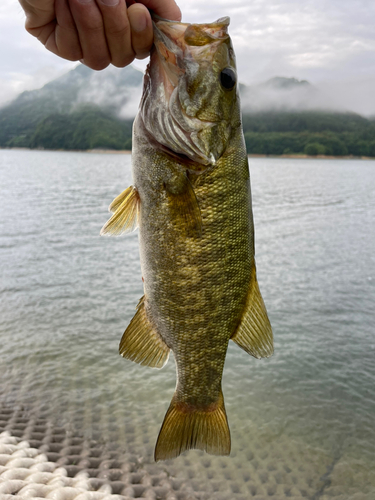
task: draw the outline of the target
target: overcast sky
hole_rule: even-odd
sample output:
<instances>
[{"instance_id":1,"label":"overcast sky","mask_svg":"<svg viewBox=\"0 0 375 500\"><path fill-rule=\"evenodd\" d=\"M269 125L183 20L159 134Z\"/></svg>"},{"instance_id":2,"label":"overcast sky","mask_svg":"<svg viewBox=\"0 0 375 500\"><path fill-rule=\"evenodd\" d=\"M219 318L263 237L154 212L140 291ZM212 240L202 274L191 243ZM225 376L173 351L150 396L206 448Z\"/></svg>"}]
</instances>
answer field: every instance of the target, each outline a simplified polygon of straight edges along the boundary
<instances>
[{"instance_id":1,"label":"overcast sky","mask_svg":"<svg viewBox=\"0 0 375 500\"><path fill-rule=\"evenodd\" d=\"M210 22L228 14L231 19L230 31L236 54L240 81L250 84L264 81L277 75L309 80L312 84L332 90L353 109L365 114L375 114L375 0L186 0L179 3L183 13L183 22ZM0 105L10 100L22 91L40 87L45 83L77 65L63 60L45 50L41 44L24 30L24 13L16 0L1 0L0 9ZM135 66L143 68L142 62Z\"/></svg>"}]
</instances>

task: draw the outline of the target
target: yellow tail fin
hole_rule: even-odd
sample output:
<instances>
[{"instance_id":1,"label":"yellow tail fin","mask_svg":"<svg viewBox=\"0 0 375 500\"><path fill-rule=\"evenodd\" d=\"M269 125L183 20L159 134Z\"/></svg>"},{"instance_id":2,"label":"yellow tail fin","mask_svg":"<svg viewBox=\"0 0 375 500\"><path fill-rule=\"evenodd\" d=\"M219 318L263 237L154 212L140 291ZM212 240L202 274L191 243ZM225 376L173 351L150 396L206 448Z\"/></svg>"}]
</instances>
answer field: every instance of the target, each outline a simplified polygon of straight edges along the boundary
<instances>
[{"instance_id":1,"label":"yellow tail fin","mask_svg":"<svg viewBox=\"0 0 375 500\"><path fill-rule=\"evenodd\" d=\"M155 449L155 461L171 459L177 457L183 452L190 449L200 449L214 455L229 455L231 446L230 433L227 420L222 392L221 392L217 403L204 410L200 408L197 409L185 403L179 402L175 393L168 410L165 416L164 421L160 430Z\"/></svg>"}]
</instances>

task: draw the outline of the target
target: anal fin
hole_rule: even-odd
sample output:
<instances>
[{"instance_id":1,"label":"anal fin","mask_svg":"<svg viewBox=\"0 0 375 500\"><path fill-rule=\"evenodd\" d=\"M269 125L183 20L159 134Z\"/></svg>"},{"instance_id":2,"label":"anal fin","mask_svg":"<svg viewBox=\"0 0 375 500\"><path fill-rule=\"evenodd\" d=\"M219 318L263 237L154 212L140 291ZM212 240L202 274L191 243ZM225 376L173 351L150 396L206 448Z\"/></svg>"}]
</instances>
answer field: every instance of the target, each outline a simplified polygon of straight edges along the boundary
<instances>
[{"instance_id":1,"label":"anal fin","mask_svg":"<svg viewBox=\"0 0 375 500\"><path fill-rule=\"evenodd\" d=\"M272 330L262 296L261 295L256 277L256 269L254 264L251 277L249 290L241 321L234 334L231 338L236 343L249 354L257 358L270 357L273 353L273 337Z\"/></svg>"},{"instance_id":2,"label":"anal fin","mask_svg":"<svg viewBox=\"0 0 375 500\"><path fill-rule=\"evenodd\" d=\"M140 364L156 368L161 368L167 363L170 349L155 330L149 321L146 314L144 303L144 295L140 300L137 307L137 311L123 335L119 347L119 353L124 357Z\"/></svg>"},{"instance_id":3,"label":"anal fin","mask_svg":"<svg viewBox=\"0 0 375 500\"><path fill-rule=\"evenodd\" d=\"M113 216L106 223L101 230L100 235L113 235L118 236L135 230L138 225L138 217L140 198L137 190L134 186L130 186L114 199L109 208L110 211L114 212Z\"/></svg>"}]
</instances>

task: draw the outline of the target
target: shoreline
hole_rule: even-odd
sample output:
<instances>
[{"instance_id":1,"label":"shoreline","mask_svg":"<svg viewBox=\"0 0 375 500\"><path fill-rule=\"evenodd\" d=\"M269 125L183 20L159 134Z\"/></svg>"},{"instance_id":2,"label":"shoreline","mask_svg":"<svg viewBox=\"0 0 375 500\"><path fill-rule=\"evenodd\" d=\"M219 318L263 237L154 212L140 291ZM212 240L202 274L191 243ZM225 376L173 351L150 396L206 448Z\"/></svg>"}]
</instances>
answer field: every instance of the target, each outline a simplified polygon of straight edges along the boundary
<instances>
[{"instance_id":1,"label":"shoreline","mask_svg":"<svg viewBox=\"0 0 375 500\"><path fill-rule=\"evenodd\" d=\"M294 154L271 155L263 154L247 154L248 158L259 158L292 159L314 159L335 160L339 159L344 160L375 160L375 157L359 156L348 155L346 156L320 155L309 156L308 154ZM57 149L59 150L38 148L33 149L31 148L18 147L4 148L0 147L0 150L32 151L61 152L85 153L94 154L121 154L130 155L132 150L122 150L100 149L79 150Z\"/></svg>"},{"instance_id":2,"label":"shoreline","mask_svg":"<svg viewBox=\"0 0 375 500\"><path fill-rule=\"evenodd\" d=\"M375 160L375 157L359 156L348 155L346 156L321 155L310 156L305 154L287 154L277 155L255 154L248 154L247 156L250 158L282 158L289 159L316 159L335 160L339 159L342 160Z\"/></svg>"}]
</instances>

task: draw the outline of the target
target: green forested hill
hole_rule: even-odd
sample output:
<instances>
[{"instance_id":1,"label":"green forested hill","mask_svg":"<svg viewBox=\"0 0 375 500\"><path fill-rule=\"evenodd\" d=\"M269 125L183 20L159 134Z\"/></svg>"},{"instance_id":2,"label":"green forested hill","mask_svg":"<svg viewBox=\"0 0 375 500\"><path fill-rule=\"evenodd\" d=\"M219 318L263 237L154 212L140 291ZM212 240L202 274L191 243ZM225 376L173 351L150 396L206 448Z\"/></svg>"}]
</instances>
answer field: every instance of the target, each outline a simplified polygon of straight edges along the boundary
<instances>
[{"instance_id":1,"label":"green forested hill","mask_svg":"<svg viewBox=\"0 0 375 500\"><path fill-rule=\"evenodd\" d=\"M131 149L132 120L121 120L95 106L86 106L69 114L55 113L49 115L36 121L35 125L14 136L4 144L0 144L4 147L22 147L52 149L84 150L97 148L118 150Z\"/></svg>"},{"instance_id":2,"label":"green forested hill","mask_svg":"<svg viewBox=\"0 0 375 500\"><path fill-rule=\"evenodd\" d=\"M120 119L122 109L132 101L142 84L143 74L130 66L122 70L114 68L107 72L95 72L83 65L79 65L67 74L49 83L40 89L23 93L7 106L0 109L0 147L41 147L53 149L86 149L92 147L123 149L129 147L128 141L131 136L131 121Z\"/></svg>"},{"instance_id":3,"label":"green forested hill","mask_svg":"<svg viewBox=\"0 0 375 500\"><path fill-rule=\"evenodd\" d=\"M131 149L132 121L120 120L105 112L92 106L88 106L84 108L67 115L60 114L51 115L40 121L35 131L30 138L29 147L34 148L57 149L82 150L99 148L119 150L122 149Z\"/></svg>"},{"instance_id":4,"label":"green forested hill","mask_svg":"<svg viewBox=\"0 0 375 500\"><path fill-rule=\"evenodd\" d=\"M311 155L322 154L338 156L350 155L375 157L375 122L354 114L346 114L314 112L289 113L285 112L273 113L268 112L242 116L247 149L249 154L266 154L273 155L305 153ZM51 113L46 116L40 115L28 117L24 124L10 120L3 126L0 120L0 147L25 147L36 148L81 150L98 148L119 150L131 149L131 140L132 120L121 120L110 112L93 105L85 105L70 113Z\"/></svg>"},{"instance_id":5,"label":"green forested hill","mask_svg":"<svg viewBox=\"0 0 375 500\"><path fill-rule=\"evenodd\" d=\"M352 155L357 156L375 156L375 120L370 120L353 113L332 113L320 111L304 111L302 112L265 112L243 116L243 122L247 149L250 154L269 154L274 155L298 153L305 153L311 155L322 154L338 156Z\"/></svg>"},{"instance_id":6,"label":"green forested hill","mask_svg":"<svg viewBox=\"0 0 375 500\"><path fill-rule=\"evenodd\" d=\"M367 119L355 113L343 113L323 111L287 111L281 112L267 111L243 116L243 125L245 130L250 132L284 132L288 131L295 132L300 132L307 131L319 133L329 130L336 133L347 132L359 132L363 133L375 130L375 122Z\"/></svg>"}]
</instances>

